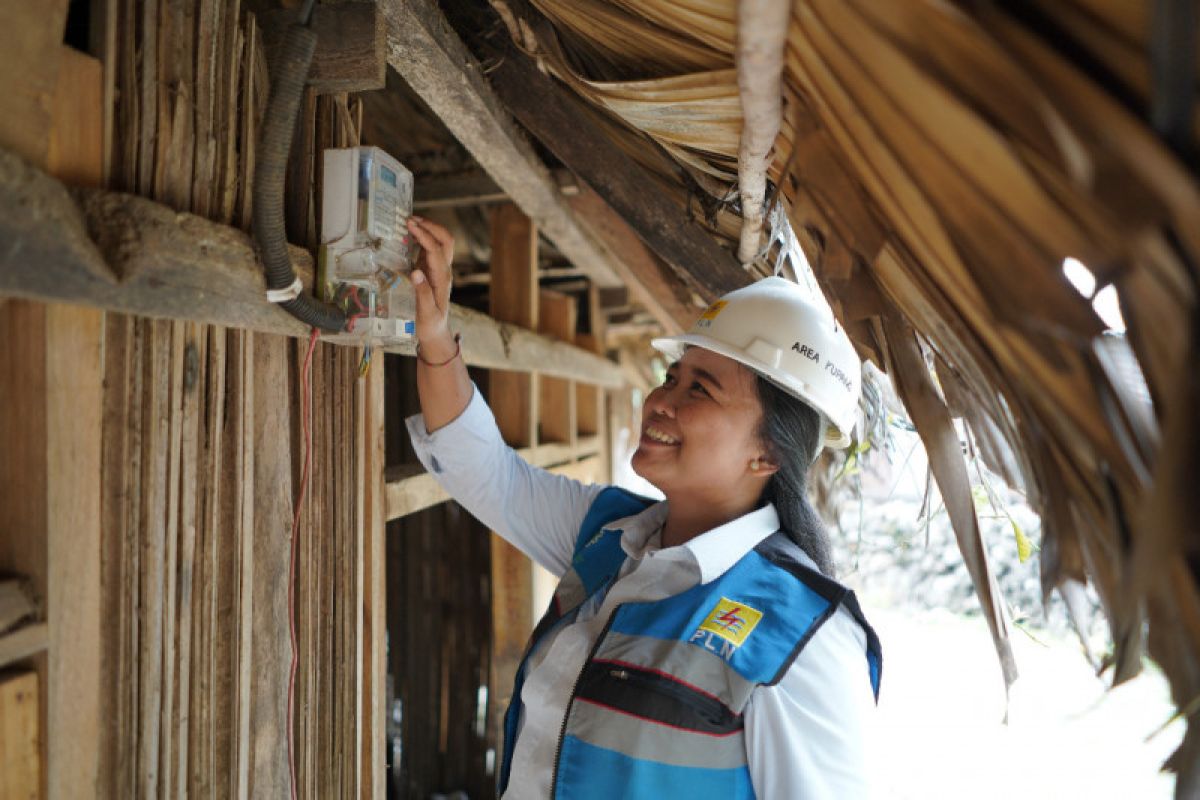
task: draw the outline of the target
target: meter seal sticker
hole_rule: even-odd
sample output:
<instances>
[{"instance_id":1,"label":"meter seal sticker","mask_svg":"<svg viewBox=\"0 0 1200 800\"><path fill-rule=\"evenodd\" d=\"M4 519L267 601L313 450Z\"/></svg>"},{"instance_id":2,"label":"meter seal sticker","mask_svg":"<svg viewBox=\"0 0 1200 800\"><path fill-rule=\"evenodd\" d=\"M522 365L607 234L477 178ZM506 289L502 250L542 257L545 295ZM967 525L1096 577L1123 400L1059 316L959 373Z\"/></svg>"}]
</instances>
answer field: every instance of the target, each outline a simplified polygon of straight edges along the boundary
<instances>
[{"instance_id":1,"label":"meter seal sticker","mask_svg":"<svg viewBox=\"0 0 1200 800\"><path fill-rule=\"evenodd\" d=\"M720 314L727 304L727 301L719 300L709 306L706 311L702 314L697 323L697 327L709 327L714 319Z\"/></svg>"}]
</instances>

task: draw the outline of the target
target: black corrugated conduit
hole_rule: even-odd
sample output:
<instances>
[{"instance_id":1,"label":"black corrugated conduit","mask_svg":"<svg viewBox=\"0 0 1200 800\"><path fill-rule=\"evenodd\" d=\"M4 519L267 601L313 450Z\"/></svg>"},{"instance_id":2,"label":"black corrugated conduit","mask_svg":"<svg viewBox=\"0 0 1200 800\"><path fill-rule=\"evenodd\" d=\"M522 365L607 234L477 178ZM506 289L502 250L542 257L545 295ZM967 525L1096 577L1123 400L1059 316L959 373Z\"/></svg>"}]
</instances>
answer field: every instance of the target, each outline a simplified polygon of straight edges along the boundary
<instances>
[{"instance_id":1,"label":"black corrugated conduit","mask_svg":"<svg viewBox=\"0 0 1200 800\"><path fill-rule=\"evenodd\" d=\"M287 162L299 109L317 41L317 34L308 27L314 0L307 0L301 12L299 22L288 27L272 66L274 74L260 141L253 190L253 233L259 247L269 292L286 290L294 284L296 277L289 257L283 206ZM348 320L343 311L301 292L297 297L279 303L283 308L305 324L332 332L346 331Z\"/></svg>"}]
</instances>

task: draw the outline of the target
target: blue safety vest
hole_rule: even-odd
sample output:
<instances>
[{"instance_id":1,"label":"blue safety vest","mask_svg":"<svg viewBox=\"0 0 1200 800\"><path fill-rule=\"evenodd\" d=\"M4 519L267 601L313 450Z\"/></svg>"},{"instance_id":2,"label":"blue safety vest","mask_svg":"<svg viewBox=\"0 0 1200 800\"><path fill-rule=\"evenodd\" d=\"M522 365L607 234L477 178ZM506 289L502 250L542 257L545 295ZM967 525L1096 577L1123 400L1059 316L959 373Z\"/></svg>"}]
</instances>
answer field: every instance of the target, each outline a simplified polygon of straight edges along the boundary
<instances>
[{"instance_id":1,"label":"blue safety vest","mask_svg":"<svg viewBox=\"0 0 1200 800\"><path fill-rule=\"evenodd\" d=\"M755 687L777 684L818 628L844 604L867 632L866 666L877 698L882 662L879 640L865 619L851 591L803 563L798 547L780 531L763 541L719 578L659 601L622 603L611 613L579 675L569 701L559 738L551 796L557 798L673 798L754 798L746 757L743 711ZM519 668L505 722L505 742L498 783L501 794L508 784L528 654L553 630L573 622L585 600L612 586L627 556L620 544L622 531L604 528L607 523L642 512L652 501L612 487L599 494L582 523L571 566L561 580L548 610L536 627Z\"/></svg>"}]
</instances>

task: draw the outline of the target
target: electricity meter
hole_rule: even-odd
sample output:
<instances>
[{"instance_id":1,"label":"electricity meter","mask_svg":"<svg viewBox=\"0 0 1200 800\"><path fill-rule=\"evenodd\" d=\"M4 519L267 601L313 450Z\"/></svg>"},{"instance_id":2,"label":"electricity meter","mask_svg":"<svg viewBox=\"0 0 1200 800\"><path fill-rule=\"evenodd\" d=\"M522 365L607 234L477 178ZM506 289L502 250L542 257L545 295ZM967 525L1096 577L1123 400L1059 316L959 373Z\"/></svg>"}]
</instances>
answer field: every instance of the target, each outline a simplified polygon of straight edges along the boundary
<instances>
[{"instance_id":1,"label":"electricity meter","mask_svg":"<svg viewBox=\"0 0 1200 800\"><path fill-rule=\"evenodd\" d=\"M413 321L398 317L398 284L402 275L409 272L416 248L406 226L412 211L413 177L398 161L377 147L326 149L323 155L323 189L321 245L318 257L318 283L324 299L341 307L353 322L349 333L384 339L401 339L413 336Z\"/></svg>"}]
</instances>

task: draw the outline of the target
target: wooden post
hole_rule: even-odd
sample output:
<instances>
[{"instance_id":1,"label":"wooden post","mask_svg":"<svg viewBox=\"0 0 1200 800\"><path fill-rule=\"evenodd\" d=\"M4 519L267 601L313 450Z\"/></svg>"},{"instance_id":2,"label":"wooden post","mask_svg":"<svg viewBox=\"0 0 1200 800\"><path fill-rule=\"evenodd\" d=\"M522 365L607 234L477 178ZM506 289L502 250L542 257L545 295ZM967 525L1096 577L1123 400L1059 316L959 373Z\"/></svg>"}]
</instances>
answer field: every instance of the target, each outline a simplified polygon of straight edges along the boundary
<instances>
[{"instance_id":1,"label":"wooden post","mask_svg":"<svg viewBox=\"0 0 1200 800\"><path fill-rule=\"evenodd\" d=\"M492 663L489 699L489 739L499 750L503 714L511 696L512 684L523 648L532 628L532 582L531 561L493 532L491 539L492 637ZM537 231L531 220L513 205L503 205L495 209L492 221L492 244L490 314L498 320L534 330L538 328ZM505 441L515 447L535 446L537 442L538 396L536 373L523 374L494 370L490 373L488 398Z\"/></svg>"},{"instance_id":2,"label":"wooden post","mask_svg":"<svg viewBox=\"0 0 1200 800\"><path fill-rule=\"evenodd\" d=\"M489 313L494 319L531 330L538 330L537 235L535 225L514 205L502 205L495 210L492 222L492 277L489 302ZM514 448L535 445L537 412L536 376L499 370L492 370L489 379L489 401L505 439Z\"/></svg>"},{"instance_id":3,"label":"wooden post","mask_svg":"<svg viewBox=\"0 0 1200 800\"><path fill-rule=\"evenodd\" d=\"M539 441L552 442L565 442L573 445L576 439L576 401L574 389L574 381L558 378L543 377L540 382ZM569 295L542 289L539 293L539 319L538 332L553 339L569 343L573 342L576 328L577 308L575 299Z\"/></svg>"}]
</instances>

